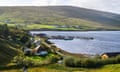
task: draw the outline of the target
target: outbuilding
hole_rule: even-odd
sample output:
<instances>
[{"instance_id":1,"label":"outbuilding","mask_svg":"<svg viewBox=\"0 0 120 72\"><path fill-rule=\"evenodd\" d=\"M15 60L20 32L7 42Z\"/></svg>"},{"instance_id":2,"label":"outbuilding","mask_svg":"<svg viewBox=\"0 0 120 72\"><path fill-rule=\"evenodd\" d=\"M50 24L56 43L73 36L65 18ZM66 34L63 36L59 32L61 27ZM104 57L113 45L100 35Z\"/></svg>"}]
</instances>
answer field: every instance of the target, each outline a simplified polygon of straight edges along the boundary
<instances>
[{"instance_id":1,"label":"outbuilding","mask_svg":"<svg viewBox=\"0 0 120 72\"><path fill-rule=\"evenodd\" d=\"M120 52L106 52L108 53L103 53L101 56L102 59L107 59L112 57L116 57L116 56L120 55Z\"/></svg>"}]
</instances>

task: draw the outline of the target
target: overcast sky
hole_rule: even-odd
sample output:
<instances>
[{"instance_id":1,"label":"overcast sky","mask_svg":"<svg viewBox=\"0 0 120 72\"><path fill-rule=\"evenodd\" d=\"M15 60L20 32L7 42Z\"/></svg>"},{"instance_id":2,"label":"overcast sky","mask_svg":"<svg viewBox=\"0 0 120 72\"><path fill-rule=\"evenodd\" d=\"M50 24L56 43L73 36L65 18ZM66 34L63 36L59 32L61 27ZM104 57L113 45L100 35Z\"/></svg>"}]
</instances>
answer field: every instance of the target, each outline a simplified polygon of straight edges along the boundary
<instances>
[{"instance_id":1,"label":"overcast sky","mask_svg":"<svg viewBox=\"0 0 120 72\"><path fill-rule=\"evenodd\" d=\"M118 13L120 14L120 0L0 0L0 6L39 6L54 5L69 5L82 7L86 8L99 10L111 12Z\"/></svg>"}]
</instances>

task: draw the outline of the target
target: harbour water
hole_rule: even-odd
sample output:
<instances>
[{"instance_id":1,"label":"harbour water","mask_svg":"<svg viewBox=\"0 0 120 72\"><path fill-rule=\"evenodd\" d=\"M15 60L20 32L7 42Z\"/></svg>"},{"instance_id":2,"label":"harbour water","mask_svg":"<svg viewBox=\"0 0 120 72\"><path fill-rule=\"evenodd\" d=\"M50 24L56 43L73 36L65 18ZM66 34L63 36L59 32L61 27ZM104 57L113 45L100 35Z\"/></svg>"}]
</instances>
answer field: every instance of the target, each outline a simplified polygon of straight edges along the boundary
<instances>
[{"instance_id":1,"label":"harbour water","mask_svg":"<svg viewBox=\"0 0 120 72\"><path fill-rule=\"evenodd\" d=\"M55 36L59 35L66 36L73 36L77 37L75 36L79 37L77 36L82 37L91 37L95 38L91 40L87 39L81 39L75 38L72 40L62 40L54 39L50 39L50 41L54 42L56 46L57 45L60 48L66 51L73 53L88 54L101 54L107 52L120 52L120 31L87 31L83 32L77 31L31 31L32 34L36 34L43 33L47 34L49 36Z\"/></svg>"}]
</instances>

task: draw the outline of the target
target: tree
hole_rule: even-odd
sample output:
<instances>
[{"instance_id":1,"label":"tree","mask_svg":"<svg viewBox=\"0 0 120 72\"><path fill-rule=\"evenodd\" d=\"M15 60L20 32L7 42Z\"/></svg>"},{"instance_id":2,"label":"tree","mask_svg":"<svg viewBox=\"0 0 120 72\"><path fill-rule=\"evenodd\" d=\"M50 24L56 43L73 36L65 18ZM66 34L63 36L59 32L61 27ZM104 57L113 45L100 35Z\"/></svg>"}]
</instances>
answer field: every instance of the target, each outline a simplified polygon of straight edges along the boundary
<instances>
[{"instance_id":1,"label":"tree","mask_svg":"<svg viewBox=\"0 0 120 72\"><path fill-rule=\"evenodd\" d=\"M0 30L1 30L0 34L3 35L4 38L8 38L10 32L9 31L8 25L6 24L2 25L1 26Z\"/></svg>"}]
</instances>

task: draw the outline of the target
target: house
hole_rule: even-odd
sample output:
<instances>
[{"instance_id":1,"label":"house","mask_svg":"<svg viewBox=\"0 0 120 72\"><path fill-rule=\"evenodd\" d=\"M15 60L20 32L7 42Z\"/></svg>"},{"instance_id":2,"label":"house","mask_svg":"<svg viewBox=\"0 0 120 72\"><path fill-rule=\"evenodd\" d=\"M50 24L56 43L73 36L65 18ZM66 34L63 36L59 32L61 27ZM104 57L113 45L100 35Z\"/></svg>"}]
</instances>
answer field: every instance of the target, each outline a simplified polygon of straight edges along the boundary
<instances>
[{"instance_id":1,"label":"house","mask_svg":"<svg viewBox=\"0 0 120 72\"><path fill-rule=\"evenodd\" d=\"M45 56L49 53L46 51L41 51L36 53L35 54L35 55L44 56Z\"/></svg>"},{"instance_id":2,"label":"house","mask_svg":"<svg viewBox=\"0 0 120 72\"><path fill-rule=\"evenodd\" d=\"M24 48L23 51L25 55L33 55L44 56L48 54L48 53L45 48L42 48L39 44L36 48L32 49L28 48Z\"/></svg>"},{"instance_id":3,"label":"house","mask_svg":"<svg viewBox=\"0 0 120 72\"><path fill-rule=\"evenodd\" d=\"M111 57L115 57L119 55L120 55L120 52L106 52L108 53L103 53L101 56L102 59L107 59Z\"/></svg>"},{"instance_id":4,"label":"house","mask_svg":"<svg viewBox=\"0 0 120 72\"><path fill-rule=\"evenodd\" d=\"M41 40L39 39L37 40L36 40L32 43L35 44L36 46L40 45Z\"/></svg>"},{"instance_id":5,"label":"house","mask_svg":"<svg viewBox=\"0 0 120 72\"><path fill-rule=\"evenodd\" d=\"M39 45L34 49L33 50L34 55L44 56L48 54L48 53L45 48L43 48Z\"/></svg>"},{"instance_id":6,"label":"house","mask_svg":"<svg viewBox=\"0 0 120 72\"><path fill-rule=\"evenodd\" d=\"M41 38L48 38L47 34L43 33L39 33L41 34L36 34L36 36L39 36Z\"/></svg>"},{"instance_id":7,"label":"house","mask_svg":"<svg viewBox=\"0 0 120 72\"><path fill-rule=\"evenodd\" d=\"M24 48L23 51L25 55L32 55L32 49L28 48Z\"/></svg>"}]
</instances>

